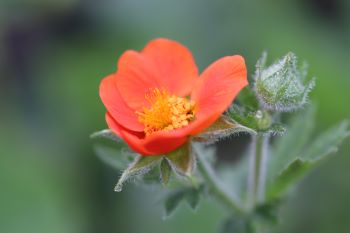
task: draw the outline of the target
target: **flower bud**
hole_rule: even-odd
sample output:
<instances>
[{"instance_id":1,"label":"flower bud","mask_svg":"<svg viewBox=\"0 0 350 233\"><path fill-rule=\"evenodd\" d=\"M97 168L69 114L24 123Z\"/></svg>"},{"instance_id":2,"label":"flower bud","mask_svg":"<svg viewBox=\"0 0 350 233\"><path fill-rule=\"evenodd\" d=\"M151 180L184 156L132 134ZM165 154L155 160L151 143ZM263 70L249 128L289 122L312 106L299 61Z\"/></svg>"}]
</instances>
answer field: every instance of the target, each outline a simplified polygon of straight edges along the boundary
<instances>
[{"instance_id":1,"label":"flower bud","mask_svg":"<svg viewBox=\"0 0 350 233\"><path fill-rule=\"evenodd\" d=\"M267 68L264 67L266 59L266 54L265 52L256 65L256 72L254 77L255 81L254 86L255 91L260 103L265 109L281 112L288 112L302 107L307 102L309 93L315 85L315 78L311 79L309 82L305 83L305 79L307 74L307 69L305 64L303 68L297 68L297 58L293 53L289 53L285 56Z\"/></svg>"}]
</instances>

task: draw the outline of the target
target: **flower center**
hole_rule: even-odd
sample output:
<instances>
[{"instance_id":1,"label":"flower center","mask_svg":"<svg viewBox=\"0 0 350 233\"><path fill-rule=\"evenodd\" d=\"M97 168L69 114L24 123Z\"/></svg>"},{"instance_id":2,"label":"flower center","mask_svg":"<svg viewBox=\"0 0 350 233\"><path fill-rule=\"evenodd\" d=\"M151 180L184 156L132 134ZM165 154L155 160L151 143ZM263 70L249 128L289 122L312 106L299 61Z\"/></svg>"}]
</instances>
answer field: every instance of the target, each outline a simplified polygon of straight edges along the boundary
<instances>
[{"instance_id":1,"label":"flower center","mask_svg":"<svg viewBox=\"0 0 350 233\"><path fill-rule=\"evenodd\" d=\"M147 136L155 132L164 130L166 131L175 129L183 127L189 124L190 121L194 119L194 111L193 113L194 105L188 99L169 94L167 91L161 90L155 87L150 93L145 96L146 100L150 103L150 107L144 107L142 112L137 111L136 114L138 114L138 119L145 127L144 131Z\"/></svg>"}]
</instances>

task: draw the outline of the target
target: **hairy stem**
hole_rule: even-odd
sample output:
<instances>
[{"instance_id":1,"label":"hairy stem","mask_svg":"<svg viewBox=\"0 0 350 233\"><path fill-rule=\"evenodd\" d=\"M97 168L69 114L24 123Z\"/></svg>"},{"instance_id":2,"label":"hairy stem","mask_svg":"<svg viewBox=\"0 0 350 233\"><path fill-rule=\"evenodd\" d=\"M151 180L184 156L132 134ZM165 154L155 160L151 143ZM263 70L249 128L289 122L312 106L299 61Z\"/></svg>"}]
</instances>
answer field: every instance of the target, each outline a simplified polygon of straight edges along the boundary
<instances>
[{"instance_id":1,"label":"hairy stem","mask_svg":"<svg viewBox=\"0 0 350 233\"><path fill-rule=\"evenodd\" d=\"M240 215L245 215L245 211L244 210L240 205L238 200L227 192L222 184L217 179L213 170L210 165L203 156L197 156L198 160L198 168L202 176L209 188L211 193L214 194L217 199L236 213Z\"/></svg>"},{"instance_id":2,"label":"hairy stem","mask_svg":"<svg viewBox=\"0 0 350 233\"><path fill-rule=\"evenodd\" d=\"M260 157L259 176L258 178L257 197L257 201L261 203L264 202L265 198L266 178L267 171L267 167L269 151L269 136L266 135L262 136L262 137Z\"/></svg>"},{"instance_id":3,"label":"hairy stem","mask_svg":"<svg viewBox=\"0 0 350 233\"><path fill-rule=\"evenodd\" d=\"M249 198L250 202L249 204L249 208L253 208L259 203L263 202L265 195L266 178L266 174L268 155L269 137L262 134L252 135L251 151L251 155L249 163L248 187Z\"/></svg>"}]
</instances>

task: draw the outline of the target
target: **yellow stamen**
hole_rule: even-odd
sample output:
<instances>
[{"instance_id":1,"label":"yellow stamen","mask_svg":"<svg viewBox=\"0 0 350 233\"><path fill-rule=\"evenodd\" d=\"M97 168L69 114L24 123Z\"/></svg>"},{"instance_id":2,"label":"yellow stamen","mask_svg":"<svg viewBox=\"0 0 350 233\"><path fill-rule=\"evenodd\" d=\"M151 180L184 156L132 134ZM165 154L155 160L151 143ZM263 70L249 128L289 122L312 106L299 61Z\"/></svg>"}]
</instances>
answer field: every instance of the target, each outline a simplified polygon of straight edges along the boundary
<instances>
[{"instance_id":1,"label":"yellow stamen","mask_svg":"<svg viewBox=\"0 0 350 233\"><path fill-rule=\"evenodd\" d=\"M183 127L189 124L194 118L194 111L193 113L194 105L188 99L169 94L167 91L161 90L157 88L145 96L146 100L150 103L150 107L144 107L142 112L137 111L138 119L145 127L144 131L147 136L155 132L165 130L167 131Z\"/></svg>"}]
</instances>

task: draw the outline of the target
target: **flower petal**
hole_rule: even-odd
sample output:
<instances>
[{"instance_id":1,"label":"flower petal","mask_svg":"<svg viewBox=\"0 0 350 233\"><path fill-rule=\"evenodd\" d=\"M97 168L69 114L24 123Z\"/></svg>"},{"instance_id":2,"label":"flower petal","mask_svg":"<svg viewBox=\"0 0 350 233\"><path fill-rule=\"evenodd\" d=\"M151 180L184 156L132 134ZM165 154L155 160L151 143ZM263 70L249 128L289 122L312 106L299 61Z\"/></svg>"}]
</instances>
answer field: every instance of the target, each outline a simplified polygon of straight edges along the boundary
<instances>
[{"instance_id":1,"label":"flower petal","mask_svg":"<svg viewBox=\"0 0 350 233\"><path fill-rule=\"evenodd\" d=\"M142 140L142 135L143 133L132 131L129 130L125 128L113 119L113 118L110 113L107 112L105 116L108 127L116 134L120 137L124 139L130 147L131 148L135 151L141 154L146 155L152 154L152 153L146 150L141 143L137 144L137 140ZM125 138L124 134L125 135L127 136ZM128 142L131 141L131 143Z\"/></svg>"},{"instance_id":2,"label":"flower petal","mask_svg":"<svg viewBox=\"0 0 350 233\"><path fill-rule=\"evenodd\" d=\"M237 55L235 56L229 56L221 58L210 65L201 75L191 95L191 99L196 103L196 107L195 111L198 122L197 124L202 124L202 127L206 127L213 123L228 107L241 89L248 85L246 68L244 58Z\"/></svg>"},{"instance_id":3,"label":"flower petal","mask_svg":"<svg viewBox=\"0 0 350 233\"><path fill-rule=\"evenodd\" d=\"M191 90L192 90L195 79L198 77L198 70L192 55L190 51L184 46L177 42L167 39L162 38L158 38L148 43L141 53L154 62L155 65L160 74L160 78L159 83L166 89L171 93L181 97L189 95Z\"/></svg>"},{"instance_id":4,"label":"flower petal","mask_svg":"<svg viewBox=\"0 0 350 233\"><path fill-rule=\"evenodd\" d=\"M104 78L101 82L99 93L101 99L111 116L122 125L127 128L131 130L138 131L144 131L144 126L138 120L138 118L134 110L127 106L125 102L120 95L117 88L116 83L116 78L117 78L115 74L112 74Z\"/></svg>"},{"instance_id":5,"label":"flower petal","mask_svg":"<svg viewBox=\"0 0 350 233\"><path fill-rule=\"evenodd\" d=\"M145 106L149 104L145 98L145 95L151 90L155 88L161 88L159 81L160 77L159 74L152 61L151 61L141 54L135 51L130 50L123 53L118 62L117 79L117 87L123 99L124 99L128 106L135 110L141 110Z\"/></svg>"},{"instance_id":6,"label":"flower petal","mask_svg":"<svg viewBox=\"0 0 350 233\"><path fill-rule=\"evenodd\" d=\"M109 128L115 133L119 136L124 139L128 146L136 152L142 155L161 155L169 152L174 150L179 147L187 141L187 137L183 137L182 135L169 133L170 132L159 132L145 138L143 133L128 130L121 125L116 121L113 118L110 113L106 113L106 120Z\"/></svg>"}]
</instances>

